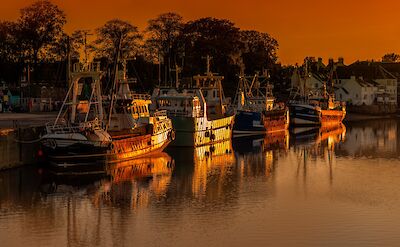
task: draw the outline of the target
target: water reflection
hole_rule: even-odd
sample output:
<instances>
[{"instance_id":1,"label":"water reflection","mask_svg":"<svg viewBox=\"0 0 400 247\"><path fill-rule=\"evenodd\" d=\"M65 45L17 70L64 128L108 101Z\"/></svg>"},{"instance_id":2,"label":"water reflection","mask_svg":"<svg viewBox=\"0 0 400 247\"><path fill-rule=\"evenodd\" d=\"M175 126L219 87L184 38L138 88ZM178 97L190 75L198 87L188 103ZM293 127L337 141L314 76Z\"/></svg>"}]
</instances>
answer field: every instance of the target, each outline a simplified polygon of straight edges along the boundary
<instances>
[{"instance_id":1,"label":"water reflection","mask_svg":"<svg viewBox=\"0 0 400 247\"><path fill-rule=\"evenodd\" d=\"M286 156L289 149L289 131L280 131L282 132L269 133L264 136L240 138L234 140L234 146L236 151L237 163L239 167L240 175L242 177L269 177L273 171L279 157Z\"/></svg>"},{"instance_id":2,"label":"water reflection","mask_svg":"<svg viewBox=\"0 0 400 247\"><path fill-rule=\"evenodd\" d=\"M342 156L360 157L377 158L398 158L399 154L399 148L397 144L400 137L399 128L400 122L394 119L384 119L386 120L360 122L354 123L348 128L346 141L339 145L339 155Z\"/></svg>"},{"instance_id":3,"label":"water reflection","mask_svg":"<svg viewBox=\"0 0 400 247\"><path fill-rule=\"evenodd\" d=\"M31 129L23 130L22 128L21 132L24 137L24 140L17 141L22 137L18 137L17 134L12 131L4 133L0 132L0 170L6 168L19 166L22 164L30 164L34 163L37 156L38 148L35 142L37 139L38 131L35 129Z\"/></svg>"},{"instance_id":4,"label":"water reflection","mask_svg":"<svg viewBox=\"0 0 400 247\"><path fill-rule=\"evenodd\" d=\"M224 190L227 189L226 185L230 182L230 178L235 162L235 158L232 147L231 141L225 141L212 145L208 145L195 148L194 153L194 167L192 185L192 193L195 198L215 197L219 197L224 194Z\"/></svg>"},{"instance_id":5,"label":"water reflection","mask_svg":"<svg viewBox=\"0 0 400 247\"><path fill-rule=\"evenodd\" d=\"M171 180L172 172L174 168L174 160L166 153L159 154L143 158L108 165L106 169L107 173L111 178L108 180L103 180L101 185L93 197L93 201L96 206L102 204L112 206L128 207L132 209L147 206L152 198L155 200L164 197Z\"/></svg>"},{"instance_id":6,"label":"water reflection","mask_svg":"<svg viewBox=\"0 0 400 247\"><path fill-rule=\"evenodd\" d=\"M346 134L346 128L344 124L340 124L334 125L323 126L319 128L307 128L297 129L293 130L294 134L290 138L292 148L296 151L301 150L307 150L308 153L314 157L318 156L323 157L327 154L330 156L334 156L334 151L337 145L345 140Z\"/></svg>"},{"instance_id":7,"label":"water reflection","mask_svg":"<svg viewBox=\"0 0 400 247\"><path fill-rule=\"evenodd\" d=\"M0 173L0 238L4 246L127 246L131 245L140 246L203 246L212 243L217 246L262 245L266 242L278 246L290 246L302 243L306 246L318 246L321 242L336 246L352 241L356 245L392 245L400 240L397 233L399 217L396 213L400 208L399 175L397 138L399 121L385 120L309 129L294 130L290 133L282 132L254 138L242 138L194 149L178 148L167 149L167 153L107 166L103 175L58 176L36 167L27 167Z\"/></svg>"}]
</instances>

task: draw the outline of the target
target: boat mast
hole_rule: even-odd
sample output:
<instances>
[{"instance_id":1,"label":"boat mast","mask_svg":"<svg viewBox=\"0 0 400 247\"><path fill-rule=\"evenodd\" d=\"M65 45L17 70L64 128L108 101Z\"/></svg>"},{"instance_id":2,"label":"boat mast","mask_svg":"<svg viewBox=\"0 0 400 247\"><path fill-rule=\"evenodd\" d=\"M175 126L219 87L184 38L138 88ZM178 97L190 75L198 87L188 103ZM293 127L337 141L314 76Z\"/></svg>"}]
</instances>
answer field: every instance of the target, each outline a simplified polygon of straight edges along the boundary
<instances>
[{"instance_id":1,"label":"boat mast","mask_svg":"<svg viewBox=\"0 0 400 247\"><path fill-rule=\"evenodd\" d=\"M223 103L222 86L222 82L221 80L217 80L218 85L219 103L221 108L221 112L222 116L224 114ZM213 77L213 74L210 69L210 62L212 58L208 55L206 56L207 64L207 77L209 77L209 79Z\"/></svg>"},{"instance_id":2,"label":"boat mast","mask_svg":"<svg viewBox=\"0 0 400 247\"><path fill-rule=\"evenodd\" d=\"M107 131L111 124L111 119L112 113L114 106L114 101L116 97L117 84L118 80L118 64L121 45L122 38L120 38L118 42L118 46L117 47L115 56L114 61L114 78L113 85L111 91L111 100L110 105L108 118L108 122L106 126L106 131Z\"/></svg>"}]
</instances>

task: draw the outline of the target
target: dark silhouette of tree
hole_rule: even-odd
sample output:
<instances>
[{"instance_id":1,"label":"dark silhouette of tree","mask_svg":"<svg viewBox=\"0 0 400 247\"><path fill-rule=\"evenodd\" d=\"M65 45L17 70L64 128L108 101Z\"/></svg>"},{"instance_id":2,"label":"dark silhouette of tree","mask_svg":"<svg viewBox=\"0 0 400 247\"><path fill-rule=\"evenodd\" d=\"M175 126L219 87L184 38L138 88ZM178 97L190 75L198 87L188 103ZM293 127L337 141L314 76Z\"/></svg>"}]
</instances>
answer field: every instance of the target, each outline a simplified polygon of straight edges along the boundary
<instances>
[{"instance_id":1,"label":"dark silhouette of tree","mask_svg":"<svg viewBox=\"0 0 400 247\"><path fill-rule=\"evenodd\" d=\"M400 61L400 55L395 53L387 53L389 54L385 54L382 58L382 62L392 63Z\"/></svg>"},{"instance_id":2,"label":"dark silhouette of tree","mask_svg":"<svg viewBox=\"0 0 400 247\"><path fill-rule=\"evenodd\" d=\"M10 62L15 60L16 44L15 35L16 25L14 22L4 21L5 22L0 22L0 57L1 61L6 62Z\"/></svg>"},{"instance_id":3,"label":"dark silhouette of tree","mask_svg":"<svg viewBox=\"0 0 400 247\"><path fill-rule=\"evenodd\" d=\"M47 48L55 43L55 41L63 35L63 29L66 19L64 12L49 1L45 0L46 1L38 1L27 7L20 10L21 14L17 22L19 27L20 35L20 39L26 50L26 56L27 60L32 60L35 64L38 62L39 56L43 48Z\"/></svg>"},{"instance_id":4,"label":"dark silhouette of tree","mask_svg":"<svg viewBox=\"0 0 400 247\"><path fill-rule=\"evenodd\" d=\"M235 61L242 45L240 41L239 29L229 20L208 17L189 22L185 25L183 31L185 46L185 64L184 71L186 71L187 75L201 73L205 71L205 64L204 56L208 55L213 57L212 68L214 72L235 74L235 68L237 71L237 65Z\"/></svg>"},{"instance_id":5,"label":"dark silhouette of tree","mask_svg":"<svg viewBox=\"0 0 400 247\"><path fill-rule=\"evenodd\" d=\"M243 44L242 58L246 69L246 73L252 74L257 71L262 71L265 69L271 69L272 65L276 63L277 59L277 54L276 54L278 47L278 42L267 33L263 33L256 31L253 30L249 31L240 31L240 39Z\"/></svg>"},{"instance_id":6,"label":"dark silhouette of tree","mask_svg":"<svg viewBox=\"0 0 400 247\"><path fill-rule=\"evenodd\" d=\"M138 52L139 48L139 42L142 36L140 35L136 26L134 26L128 22L117 19L114 19L107 22L101 27L96 30L97 38L94 42L92 48L96 52L96 57L105 57L109 59L115 59L115 56L118 55L119 59L124 58L131 58L136 56Z\"/></svg>"},{"instance_id":7,"label":"dark silhouette of tree","mask_svg":"<svg viewBox=\"0 0 400 247\"><path fill-rule=\"evenodd\" d=\"M171 67L174 68L179 62L178 60L181 56L183 52L183 45L180 38L182 34L183 25L183 18L179 14L173 13L163 13L165 14L160 14L157 18L149 20L148 25L146 31L149 35L145 45L153 54L153 59L158 61L159 63L163 62L166 71L171 71ZM168 73L165 79L167 81L171 80L172 74Z\"/></svg>"},{"instance_id":8,"label":"dark silhouette of tree","mask_svg":"<svg viewBox=\"0 0 400 247\"><path fill-rule=\"evenodd\" d=\"M53 46L49 49L49 53L48 56L53 58L53 60L58 61L63 61L67 59L68 59L68 54L70 55L71 59L75 60L79 60L80 56L80 52L82 48L84 45L84 31L82 30L76 30L70 35L63 33L59 38L58 36L57 40Z\"/></svg>"}]
</instances>

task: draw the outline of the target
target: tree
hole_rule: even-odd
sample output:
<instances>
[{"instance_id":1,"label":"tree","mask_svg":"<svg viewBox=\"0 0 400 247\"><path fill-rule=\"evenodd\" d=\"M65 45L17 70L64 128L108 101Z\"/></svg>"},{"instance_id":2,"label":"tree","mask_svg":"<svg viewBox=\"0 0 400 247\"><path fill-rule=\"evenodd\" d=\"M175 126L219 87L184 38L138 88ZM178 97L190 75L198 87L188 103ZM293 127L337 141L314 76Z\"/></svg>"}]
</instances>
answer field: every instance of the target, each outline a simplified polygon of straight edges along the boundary
<instances>
[{"instance_id":1,"label":"tree","mask_svg":"<svg viewBox=\"0 0 400 247\"><path fill-rule=\"evenodd\" d=\"M139 49L139 41L141 37L136 26L134 26L128 22L117 19L114 19L107 22L101 27L96 30L97 38L94 42L92 47L95 52L97 57L105 57L109 59L115 59L115 56L119 55L118 59L132 57L136 56Z\"/></svg>"},{"instance_id":2,"label":"tree","mask_svg":"<svg viewBox=\"0 0 400 247\"><path fill-rule=\"evenodd\" d=\"M240 41L239 29L229 20L208 17L189 22L184 27L183 32L185 43L185 70L190 73L200 73L204 72L205 65L204 56L209 55L213 57L213 69L218 72L228 74L235 74L236 66L235 58L242 45Z\"/></svg>"},{"instance_id":3,"label":"tree","mask_svg":"<svg viewBox=\"0 0 400 247\"><path fill-rule=\"evenodd\" d=\"M2 22L0 22L0 59L5 62L14 60L15 52L16 48L15 31L16 24L12 22L6 21Z\"/></svg>"},{"instance_id":4,"label":"tree","mask_svg":"<svg viewBox=\"0 0 400 247\"><path fill-rule=\"evenodd\" d=\"M243 62L246 68L246 73L253 73L257 71L262 71L265 69L271 69L272 65L276 63L277 59L277 54L276 54L278 47L278 42L267 33L263 33L256 31L253 30L249 31L240 31L240 39L243 44L243 49L242 54Z\"/></svg>"},{"instance_id":5,"label":"tree","mask_svg":"<svg viewBox=\"0 0 400 247\"><path fill-rule=\"evenodd\" d=\"M49 54L48 56L55 58L52 60L63 61L67 59L68 59L68 54L69 52L71 58L77 60L79 60L80 56L80 52L85 43L84 40L84 30L76 30L70 35L63 33L52 46L49 50Z\"/></svg>"},{"instance_id":6,"label":"tree","mask_svg":"<svg viewBox=\"0 0 400 247\"><path fill-rule=\"evenodd\" d=\"M26 48L27 56L36 64L39 58L39 55L43 48L48 47L54 43L63 33L63 28L66 21L66 17L63 11L49 1L46 0L42 1L38 1L27 7L21 9L21 15L17 21L19 28L21 41Z\"/></svg>"},{"instance_id":7,"label":"tree","mask_svg":"<svg viewBox=\"0 0 400 247\"><path fill-rule=\"evenodd\" d=\"M177 64L178 56L183 53L182 48L183 46L180 38L182 34L183 24L183 18L179 14L173 13L163 13L165 14L160 14L157 18L149 20L148 25L146 31L149 35L149 37L146 41L146 47L150 52L154 51L157 56L156 61L157 59L160 64L163 60L166 67L166 71L171 69L171 64ZM168 75L169 78L165 78L167 81L171 79L171 75Z\"/></svg>"},{"instance_id":8,"label":"tree","mask_svg":"<svg viewBox=\"0 0 400 247\"><path fill-rule=\"evenodd\" d=\"M389 54L385 54L382 58L382 62L392 63L400 61L400 55L395 53L387 53Z\"/></svg>"}]
</instances>

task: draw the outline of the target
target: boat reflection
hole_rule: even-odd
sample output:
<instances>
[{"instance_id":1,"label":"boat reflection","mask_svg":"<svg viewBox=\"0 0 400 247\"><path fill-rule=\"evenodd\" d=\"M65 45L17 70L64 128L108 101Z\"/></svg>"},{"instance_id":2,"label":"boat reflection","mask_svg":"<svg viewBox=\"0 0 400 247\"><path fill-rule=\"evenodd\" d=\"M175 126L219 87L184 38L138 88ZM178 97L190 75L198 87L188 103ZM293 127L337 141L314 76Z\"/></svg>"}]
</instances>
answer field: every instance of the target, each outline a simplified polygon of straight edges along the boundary
<instances>
[{"instance_id":1,"label":"boat reflection","mask_svg":"<svg viewBox=\"0 0 400 247\"><path fill-rule=\"evenodd\" d=\"M312 147L322 147L326 146L332 149L335 145L345 140L346 132L346 128L344 124L340 123L336 124L323 125L318 128L309 127L299 128L293 128L290 138L290 146L295 149L302 148L305 146Z\"/></svg>"},{"instance_id":2,"label":"boat reflection","mask_svg":"<svg viewBox=\"0 0 400 247\"><path fill-rule=\"evenodd\" d=\"M297 162L296 177L298 179L302 177L304 189L306 189L306 183L307 185L309 164L321 164L320 166L313 166L313 173L319 174L319 176L323 176L327 175L329 179L329 184L332 185L333 181L333 167L336 161L336 150L340 143L345 140L346 132L346 127L341 123L337 125L324 125L317 129L297 130L299 129L293 131L298 133L291 136L291 147L294 151L294 156L295 154ZM322 165L323 164L328 165L326 166Z\"/></svg>"},{"instance_id":3,"label":"boat reflection","mask_svg":"<svg viewBox=\"0 0 400 247\"><path fill-rule=\"evenodd\" d=\"M167 153L160 153L155 155L123 162L108 164L106 168L106 171L109 176L109 180L103 180L98 192L94 195L93 199L94 205L106 205L128 207L134 209L139 207L146 206L150 203L152 196L156 199L163 197L166 193L171 180L172 172L174 168L174 161Z\"/></svg>"},{"instance_id":4,"label":"boat reflection","mask_svg":"<svg viewBox=\"0 0 400 247\"><path fill-rule=\"evenodd\" d=\"M224 190L224 185L228 180L228 178L235 164L235 158L232 146L232 142L229 140L214 144L198 147L194 149L194 161L193 163L194 167L192 185L192 193L194 197L199 198L206 196L208 190L214 190L210 193L217 196L223 194ZM213 183L217 183L218 186L209 186Z\"/></svg>"},{"instance_id":5,"label":"boat reflection","mask_svg":"<svg viewBox=\"0 0 400 247\"><path fill-rule=\"evenodd\" d=\"M234 140L234 146L237 159L237 164L239 168L241 178L248 177L255 177L259 176L263 177L267 177L271 176L278 158L282 155L286 155L289 148L289 131L279 131L281 132L267 133L266 135L257 137L250 137L238 138Z\"/></svg>"}]
</instances>

